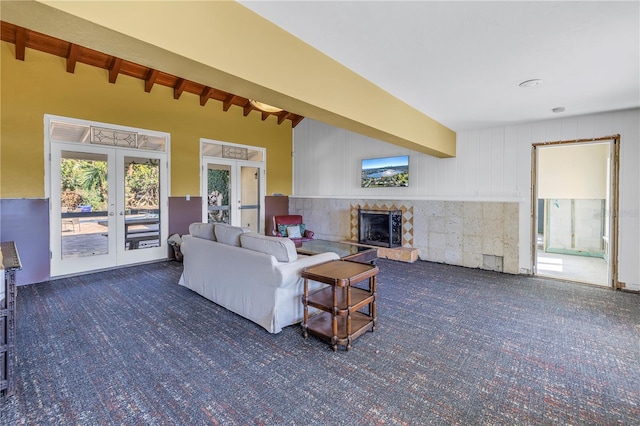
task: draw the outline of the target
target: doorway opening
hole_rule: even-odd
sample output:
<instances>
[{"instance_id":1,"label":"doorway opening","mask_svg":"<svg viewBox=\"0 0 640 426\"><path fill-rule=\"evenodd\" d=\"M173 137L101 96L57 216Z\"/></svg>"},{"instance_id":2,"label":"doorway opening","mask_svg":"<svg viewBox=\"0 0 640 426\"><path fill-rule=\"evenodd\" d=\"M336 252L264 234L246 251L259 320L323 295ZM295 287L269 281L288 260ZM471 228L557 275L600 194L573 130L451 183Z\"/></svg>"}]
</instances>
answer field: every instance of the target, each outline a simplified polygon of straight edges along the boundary
<instances>
[{"instance_id":1,"label":"doorway opening","mask_svg":"<svg viewBox=\"0 0 640 426\"><path fill-rule=\"evenodd\" d=\"M532 210L532 238L533 270L535 275L610 287L617 287L617 204L619 157L619 135L604 138L534 144L532 152L533 171Z\"/></svg>"}]
</instances>

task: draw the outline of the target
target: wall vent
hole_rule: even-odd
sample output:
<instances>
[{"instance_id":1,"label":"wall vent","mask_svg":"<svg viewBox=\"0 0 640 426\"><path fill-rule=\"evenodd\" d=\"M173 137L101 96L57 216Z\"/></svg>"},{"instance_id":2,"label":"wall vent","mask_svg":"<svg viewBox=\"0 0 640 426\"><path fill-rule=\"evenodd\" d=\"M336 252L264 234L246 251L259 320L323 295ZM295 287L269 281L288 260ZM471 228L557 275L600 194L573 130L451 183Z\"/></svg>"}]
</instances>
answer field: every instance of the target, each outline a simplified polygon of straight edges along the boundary
<instances>
[{"instance_id":1,"label":"wall vent","mask_svg":"<svg viewBox=\"0 0 640 426\"><path fill-rule=\"evenodd\" d=\"M483 264L482 268L486 270L496 271L499 272L503 272L503 256L499 256L483 254Z\"/></svg>"}]
</instances>

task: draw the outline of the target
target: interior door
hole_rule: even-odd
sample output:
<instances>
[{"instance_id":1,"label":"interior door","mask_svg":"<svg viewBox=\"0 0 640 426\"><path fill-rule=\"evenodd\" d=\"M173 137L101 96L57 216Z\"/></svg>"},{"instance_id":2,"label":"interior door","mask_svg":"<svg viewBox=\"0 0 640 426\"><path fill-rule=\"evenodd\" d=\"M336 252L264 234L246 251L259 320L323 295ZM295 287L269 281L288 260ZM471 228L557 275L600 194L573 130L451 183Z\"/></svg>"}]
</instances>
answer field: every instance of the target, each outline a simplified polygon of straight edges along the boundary
<instances>
[{"instance_id":1,"label":"interior door","mask_svg":"<svg viewBox=\"0 0 640 426\"><path fill-rule=\"evenodd\" d=\"M93 145L55 142L51 144L51 273L53 277L166 258L167 252L166 245L167 231L165 202L166 196L166 168L160 165L166 165L165 155L160 153L97 146Z\"/></svg>"},{"instance_id":2,"label":"interior door","mask_svg":"<svg viewBox=\"0 0 640 426\"><path fill-rule=\"evenodd\" d=\"M250 228L254 232L261 233L264 228L264 213L263 202L264 184L262 163L256 162L220 159L216 158L204 158L202 191L207 195L204 197L203 220L209 223L223 223Z\"/></svg>"}]
</instances>

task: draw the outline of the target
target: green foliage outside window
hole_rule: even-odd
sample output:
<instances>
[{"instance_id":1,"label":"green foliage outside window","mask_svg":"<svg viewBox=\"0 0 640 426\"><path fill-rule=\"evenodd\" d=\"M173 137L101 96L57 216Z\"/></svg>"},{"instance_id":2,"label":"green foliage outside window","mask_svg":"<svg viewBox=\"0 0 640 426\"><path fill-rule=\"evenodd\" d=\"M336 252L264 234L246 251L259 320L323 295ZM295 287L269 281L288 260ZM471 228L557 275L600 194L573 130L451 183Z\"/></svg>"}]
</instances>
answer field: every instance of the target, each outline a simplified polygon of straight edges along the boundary
<instances>
[{"instance_id":1,"label":"green foliage outside window","mask_svg":"<svg viewBox=\"0 0 640 426\"><path fill-rule=\"evenodd\" d=\"M158 208L159 204L159 165L145 163L141 164L135 163L131 163L125 176L126 206L127 209L147 208Z\"/></svg>"},{"instance_id":2,"label":"green foliage outside window","mask_svg":"<svg viewBox=\"0 0 640 426\"><path fill-rule=\"evenodd\" d=\"M80 205L91 206L92 211L107 211L108 184L107 165L105 161L82 160L74 159L62 159L61 166L61 206L73 211ZM150 208L157 209L159 205L159 168L157 164L131 162L128 166L125 176L125 205L126 209Z\"/></svg>"},{"instance_id":3,"label":"green foliage outside window","mask_svg":"<svg viewBox=\"0 0 640 426\"><path fill-rule=\"evenodd\" d=\"M207 176L207 186L209 193L215 190L222 194L222 205L229 205L229 171L225 170L213 170L209 169Z\"/></svg>"}]
</instances>

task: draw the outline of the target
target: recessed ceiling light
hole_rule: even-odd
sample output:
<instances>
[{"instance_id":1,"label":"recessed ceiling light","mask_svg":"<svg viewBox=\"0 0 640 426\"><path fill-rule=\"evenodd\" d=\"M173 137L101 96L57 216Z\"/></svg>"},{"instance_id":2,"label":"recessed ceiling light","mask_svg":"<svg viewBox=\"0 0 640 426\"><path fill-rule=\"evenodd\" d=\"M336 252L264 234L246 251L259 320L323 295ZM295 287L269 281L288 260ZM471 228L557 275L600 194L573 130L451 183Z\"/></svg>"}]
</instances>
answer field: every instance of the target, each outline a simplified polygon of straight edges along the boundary
<instances>
[{"instance_id":1,"label":"recessed ceiling light","mask_svg":"<svg viewBox=\"0 0 640 426\"><path fill-rule=\"evenodd\" d=\"M530 79L532 80L527 80L520 83L519 86L520 87L534 87L542 85L543 81L542 79Z\"/></svg>"},{"instance_id":2,"label":"recessed ceiling light","mask_svg":"<svg viewBox=\"0 0 640 426\"><path fill-rule=\"evenodd\" d=\"M552 109L552 112L556 113L560 113L565 111L565 107L557 107Z\"/></svg>"}]
</instances>

